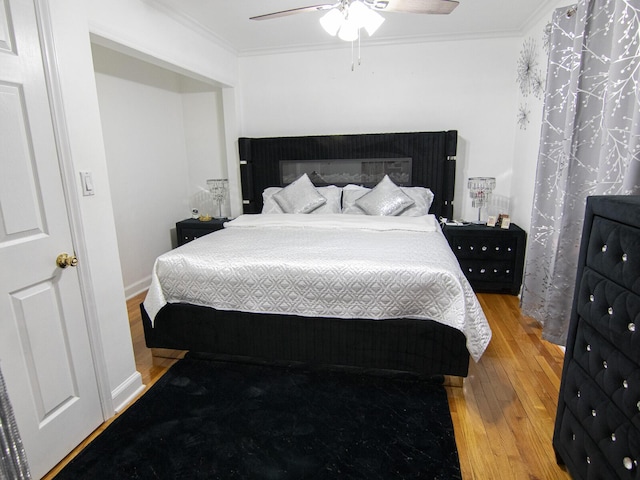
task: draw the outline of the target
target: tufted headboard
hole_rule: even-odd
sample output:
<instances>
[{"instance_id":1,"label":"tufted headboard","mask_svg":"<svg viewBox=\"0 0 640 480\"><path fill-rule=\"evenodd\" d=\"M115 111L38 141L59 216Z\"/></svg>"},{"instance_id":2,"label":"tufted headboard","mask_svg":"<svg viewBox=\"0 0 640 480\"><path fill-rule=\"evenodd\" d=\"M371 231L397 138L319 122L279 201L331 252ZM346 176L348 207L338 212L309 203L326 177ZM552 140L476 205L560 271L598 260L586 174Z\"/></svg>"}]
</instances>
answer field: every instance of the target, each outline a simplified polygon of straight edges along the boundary
<instances>
[{"instance_id":1,"label":"tufted headboard","mask_svg":"<svg viewBox=\"0 0 640 480\"><path fill-rule=\"evenodd\" d=\"M239 146L244 213L259 213L262 209L262 193L265 188L272 186L283 186L282 161L311 162L338 160L374 159L379 160L401 159L410 161L410 180L404 185L429 187L434 193L434 199L430 213L449 218L453 216L453 202L455 182L455 158L457 146L457 131L451 131L314 136L259 138L239 138Z\"/></svg>"}]
</instances>

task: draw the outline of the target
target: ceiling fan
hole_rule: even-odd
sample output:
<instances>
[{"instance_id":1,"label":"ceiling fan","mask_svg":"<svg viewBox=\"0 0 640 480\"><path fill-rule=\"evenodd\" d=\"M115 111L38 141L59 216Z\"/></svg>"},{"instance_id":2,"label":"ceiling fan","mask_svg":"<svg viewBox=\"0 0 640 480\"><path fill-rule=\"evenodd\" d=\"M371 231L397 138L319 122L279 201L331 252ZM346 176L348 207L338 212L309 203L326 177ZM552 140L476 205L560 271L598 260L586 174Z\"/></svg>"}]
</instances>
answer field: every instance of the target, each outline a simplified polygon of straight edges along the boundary
<instances>
[{"instance_id":1,"label":"ceiling fan","mask_svg":"<svg viewBox=\"0 0 640 480\"><path fill-rule=\"evenodd\" d=\"M253 20L264 20L288 16L303 13L317 11L327 11L320 19L320 24L326 32L333 36L337 36L342 40L352 42L352 56L353 58L353 41L358 40L358 64L360 64L359 52L360 38L360 30L364 29L370 37L381 25L385 19L379 12L391 12L425 14L450 14L460 3L456 0L338 0L335 4L321 4L274 12L256 16L249 18ZM354 63L352 57L352 70L354 69Z\"/></svg>"},{"instance_id":2,"label":"ceiling fan","mask_svg":"<svg viewBox=\"0 0 640 480\"><path fill-rule=\"evenodd\" d=\"M362 0L361 2L375 11L382 12L392 12L426 14L449 14L458 6L459 2L455 0ZM347 9L352 2L351 0L341 0L333 4L323 4L297 8L281 11L250 17L253 20L263 20L282 17L302 13L335 9L342 10Z\"/></svg>"}]
</instances>

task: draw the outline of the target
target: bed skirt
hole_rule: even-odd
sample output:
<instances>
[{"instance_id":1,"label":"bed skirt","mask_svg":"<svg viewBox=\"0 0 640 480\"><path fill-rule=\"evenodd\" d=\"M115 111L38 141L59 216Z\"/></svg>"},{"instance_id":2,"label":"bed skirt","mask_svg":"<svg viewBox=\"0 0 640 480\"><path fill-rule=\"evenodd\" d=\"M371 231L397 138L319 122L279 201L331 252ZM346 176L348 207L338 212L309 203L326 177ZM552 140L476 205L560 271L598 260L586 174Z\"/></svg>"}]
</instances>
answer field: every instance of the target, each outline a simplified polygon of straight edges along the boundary
<instances>
[{"instance_id":1,"label":"bed skirt","mask_svg":"<svg viewBox=\"0 0 640 480\"><path fill-rule=\"evenodd\" d=\"M221 355L247 357L263 362L298 362L318 365L354 367L412 372L424 375L440 375L467 376L470 356L466 346L466 337L458 330L431 320L403 319L378 320L301 317L292 315L262 314L216 310L212 308L182 303L166 304L155 317L153 327L142 303L141 309L146 345L150 348L166 348Z\"/></svg>"}]
</instances>

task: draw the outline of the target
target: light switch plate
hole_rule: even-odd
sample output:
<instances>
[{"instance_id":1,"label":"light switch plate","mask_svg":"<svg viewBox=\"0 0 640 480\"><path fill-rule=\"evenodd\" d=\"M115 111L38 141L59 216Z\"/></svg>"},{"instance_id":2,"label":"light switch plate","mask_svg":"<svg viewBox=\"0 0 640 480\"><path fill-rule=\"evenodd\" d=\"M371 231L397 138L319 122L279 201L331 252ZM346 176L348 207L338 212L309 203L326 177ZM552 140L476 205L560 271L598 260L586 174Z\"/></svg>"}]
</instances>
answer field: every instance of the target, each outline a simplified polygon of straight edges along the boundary
<instances>
[{"instance_id":1,"label":"light switch plate","mask_svg":"<svg viewBox=\"0 0 640 480\"><path fill-rule=\"evenodd\" d=\"M92 172L86 171L81 171L80 173L81 181L83 196L90 196L95 195L93 180L92 176Z\"/></svg>"}]
</instances>

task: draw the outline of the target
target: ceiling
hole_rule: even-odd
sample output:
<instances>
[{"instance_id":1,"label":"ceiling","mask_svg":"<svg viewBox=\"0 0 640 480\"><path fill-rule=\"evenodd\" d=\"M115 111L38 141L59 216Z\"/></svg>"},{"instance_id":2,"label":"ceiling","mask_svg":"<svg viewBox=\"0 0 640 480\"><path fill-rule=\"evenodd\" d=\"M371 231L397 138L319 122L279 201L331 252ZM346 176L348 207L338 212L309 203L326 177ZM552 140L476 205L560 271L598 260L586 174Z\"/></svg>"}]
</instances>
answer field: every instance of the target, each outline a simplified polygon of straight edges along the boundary
<instances>
[{"instance_id":1,"label":"ceiling","mask_svg":"<svg viewBox=\"0 0 640 480\"><path fill-rule=\"evenodd\" d=\"M329 36L321 27L318 20L324 13L319 11L260 21L249 20L249 17L283 10L334 2L321 0L143 0L149 4L154 5L187 25L204 33L239 55L251 55L275 52L344 47L345 43L337 38ZM451 39L465 39L520 35L552 7L559 0L459 0L459 5L450 15L432 15L397 13L384 13L385 21L371 39L364 32L362 40L363 44L382 44Z\"/></svg>"}]
</instances>

